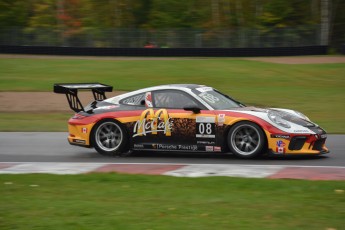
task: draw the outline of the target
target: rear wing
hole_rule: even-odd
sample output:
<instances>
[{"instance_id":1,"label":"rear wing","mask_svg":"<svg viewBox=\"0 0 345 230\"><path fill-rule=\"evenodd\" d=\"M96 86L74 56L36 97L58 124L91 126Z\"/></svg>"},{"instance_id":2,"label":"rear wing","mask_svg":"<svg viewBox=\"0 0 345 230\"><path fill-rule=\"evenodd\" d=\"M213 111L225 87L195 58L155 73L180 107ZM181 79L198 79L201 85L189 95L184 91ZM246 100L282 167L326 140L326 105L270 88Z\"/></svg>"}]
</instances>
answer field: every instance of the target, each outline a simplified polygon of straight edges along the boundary
<instances>
[{"instance_id":1,"label":"rear wing","mask_svg":"<svg viewBox=\"0 0 345 230\"><path fill-rule=\"evenodd\" d=\"M92 90L93 95L95 100L104 100L106 99L105 92L112 92L113 88L112 86L107 85L99 83L57 83L55 84L54 85L54 92L60 94L65 94L67 98L69 105L72 110L76 112L85 111L80 100L79 99L78 94L78 90Z\"/></svg>"}]
</instances>

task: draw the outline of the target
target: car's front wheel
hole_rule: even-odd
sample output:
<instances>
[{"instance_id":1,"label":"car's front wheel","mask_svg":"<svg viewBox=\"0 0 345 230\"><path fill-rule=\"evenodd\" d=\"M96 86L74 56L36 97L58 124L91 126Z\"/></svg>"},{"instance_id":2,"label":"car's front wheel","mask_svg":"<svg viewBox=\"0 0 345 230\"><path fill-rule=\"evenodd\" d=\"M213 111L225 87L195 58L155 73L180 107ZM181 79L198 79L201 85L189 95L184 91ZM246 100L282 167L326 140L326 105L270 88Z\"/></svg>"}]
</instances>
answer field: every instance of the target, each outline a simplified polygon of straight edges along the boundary
<instances>
[{"instance_id":1,"label":"car's front wheel","mask_svg":"<svg viewBox=\"0 0 345 230\"><path fill-rule=\"evenodd\" d=\"M241 122L237 123L231 127L229 131L227 140L228 142L228 146L231 152L238 157L243 158L252 158L258 156L263 151L265 144L266 139L264 133L260 127L254 123L245 121L246 122Z\"/></svg>"},{"instance_id":2,"label":"car's front wheel","mask_svg":"<svg viewBox=\"0 0 345 230\"><path fill-rule=\"evenodd\" d=\"M124 152L128 141L127 134L125 130L120 123L110 119L106 120L100 122L95 126L91 135L92 144L97 151L98 152L103 155L115 155Z\"/></svg>"}]
</instances>

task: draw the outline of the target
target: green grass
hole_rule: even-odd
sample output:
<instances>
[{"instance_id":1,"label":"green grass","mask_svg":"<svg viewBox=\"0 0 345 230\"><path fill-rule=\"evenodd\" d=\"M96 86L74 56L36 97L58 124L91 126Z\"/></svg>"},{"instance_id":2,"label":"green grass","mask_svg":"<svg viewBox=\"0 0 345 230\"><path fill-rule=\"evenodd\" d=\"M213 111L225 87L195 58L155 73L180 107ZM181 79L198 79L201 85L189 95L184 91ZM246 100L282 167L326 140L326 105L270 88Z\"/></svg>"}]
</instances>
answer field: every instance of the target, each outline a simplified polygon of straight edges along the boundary
<instances>
[{"instance_id":1,"label":"green grass","mask_svg":"<svg viewBox=\"0 0 345 230\"><path fill-rule=\"evenodd\" d=\"M1 175L0 180L0 229L138 229L279 229L343 229L345 222L345 193L338 192L345 189L345 183L341 181L313 181L291 180L247 179L219 177L207 178L179 178L160 176L128 175L112 174L96 174L64 176L37 174L27 175Z\"/></svg>"},{"instance_id":2,"label":"green grass","mask_svg":"<svg viewBox=\"0 0 345 230\"><path fill-rule=\"evenodd\" d=\"M21 113L15 112L17 113L0 113L0 130L3 132L12 132L16 131L31 132L42 132L46 131L67 132L67 122L69 118L74 114L72 113L63 114L59 113Z\"/></svg>"},{"instance_id":3,"label":"green grass","mask_svg":"<svg viewBox=\"0 0 345 230\"><path fill-rule=\"evenodd\" d=\"M281 107L294 109L304 113L331 133L345 133L345 108L344 104L345 98L345 64L317 64L291 65L267 63L237 59L223 59L155 60L89 60L67 59L21 59L0 59L0 91L52 91L53 84L59 82L100 82L113 85L115 90L122 90L129 91L148 86L173 83L194 83L210 85L230 95L246 104L271 107Z\"/></svg>"}]
</instances>

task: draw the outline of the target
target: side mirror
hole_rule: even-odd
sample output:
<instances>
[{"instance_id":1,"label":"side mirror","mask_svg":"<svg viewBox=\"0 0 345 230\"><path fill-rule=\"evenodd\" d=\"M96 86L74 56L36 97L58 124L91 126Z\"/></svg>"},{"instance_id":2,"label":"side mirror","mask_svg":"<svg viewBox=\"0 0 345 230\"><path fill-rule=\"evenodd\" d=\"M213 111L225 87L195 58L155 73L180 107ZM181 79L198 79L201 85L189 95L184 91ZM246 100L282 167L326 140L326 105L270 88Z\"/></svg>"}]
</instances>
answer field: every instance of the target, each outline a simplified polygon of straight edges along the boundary
<instances>
[{"instance_id":1,"label":"side mirror","mask_svg":"<svg viewBox=\"0 0 345 230\"><path fill-rule=\"evenodd\" d=\"M195 106L189 106L182 108L187 111L191 111L196 114L199 114L201 110L201 109Z\"/></svg>"}]
</instances>

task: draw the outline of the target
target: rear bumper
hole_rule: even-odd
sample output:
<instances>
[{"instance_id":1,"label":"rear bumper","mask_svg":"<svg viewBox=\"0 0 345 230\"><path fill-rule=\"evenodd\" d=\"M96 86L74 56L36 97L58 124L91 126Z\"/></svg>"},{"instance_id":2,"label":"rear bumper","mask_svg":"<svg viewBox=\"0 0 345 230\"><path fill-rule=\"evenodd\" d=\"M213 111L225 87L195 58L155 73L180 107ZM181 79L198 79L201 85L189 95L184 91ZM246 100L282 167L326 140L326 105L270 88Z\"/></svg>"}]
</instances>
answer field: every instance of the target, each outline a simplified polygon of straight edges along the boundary
<instances>
[{"instance_id":1,"label":"rear bumper","mask_svg":"<svg viewBox=\"0 0 345 230\"><path fill-rule=\"evenodd\" d=\"M90 140L90 134L92 127L92 125L73 125L69 124L68 126L69 134L68 138L68 142L72 145L87 147L92 147Z\"/></svg>"},{"instance_id":2,"label":"rear bumper","mask_svg":"<svg viewBox=\"0 0 345 230\"><path fill-rule=\"evenodd\" d=\"M70 136L66 139L68 139L69 144L76 146L87 147L85 148L89 148L93 147L91 145L87 145L86 142L86 140L81 140L83 139L75 138Z\"/></svg>"}]
</instances>

